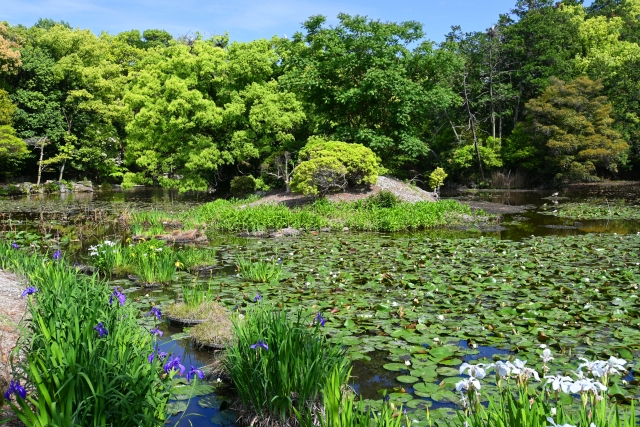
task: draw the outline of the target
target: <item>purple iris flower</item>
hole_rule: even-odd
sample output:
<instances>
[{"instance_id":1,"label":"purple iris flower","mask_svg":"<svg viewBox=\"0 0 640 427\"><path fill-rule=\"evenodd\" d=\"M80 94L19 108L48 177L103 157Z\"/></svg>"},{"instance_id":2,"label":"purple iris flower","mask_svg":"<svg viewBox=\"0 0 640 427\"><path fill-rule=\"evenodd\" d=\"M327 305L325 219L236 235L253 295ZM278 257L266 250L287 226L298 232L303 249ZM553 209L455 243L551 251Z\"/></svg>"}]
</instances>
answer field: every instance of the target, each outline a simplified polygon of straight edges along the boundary
<instances>
[{"instance_id":1,"label":"purple iris flower","mask_svg":"<svg viewBox=\"0 0 640 427\"><path fill-rule=\"evenodd\" d=\"M314 320L314 324L318 323L322 326L325 326L326 321L322 314L323 313L318 313L315 319Z\"/></svg>"},{"instance_id":2,"label":"purple iris flower","mask_svg":"<svg viewBox=\"0 0 640 427\"><path fill-rule=\"evenodd\" d=\"M62 258L62 252L60 250L56 250L53 255L53 259L56 260Z\"/></svg>"},{"instance_id":3,"label":"purple iris flower","mask_svg":"<svg viewBox=\"0 0 640 427\"><path fill-rule=\"evenodd\" d=\"M20 248L19 247L17 243L15 242L14 241L11 245L12 248L16 250Z\"/></svg>"},{"instance_id":4,"label":"purple iris flower","mask_svg":"<svg viewBox=\"0 0 640 427\"><path fill-rule=\"evenodd\" d=\"M119 301L121 306L124 306L126 299L126 295L121 292L120 292L118 287L116 286L113 292L110 296L109 300L109 304L112 305L114 297Z\"/></svg>"},{"instance_id":5,"label":"purple iris flower","mask_svg":"<svg viewBox=\"0 0 640 427\"><path fill-rule=\"evenodd\" d=\"M384 403L385 402L389 402L390 401L390 397L389 395L385 395L383 398Z\"/></svg>"},{"instance_id":6,"label":"purple iris flower","mask_svg":"<svg viewBox=\"0 0 640 427\"><path fill-rule=\"evenodd\" d=\"M161 311L157 307L153 307L146 315L147 317L153 315L155 315L159 321L161 319L162 315Z\"/></svg>"},{"instance_id":7,"label":"purple iris flower","mask_svg":"<svg viewBox=\"0 0 640 427\"><path fill-rule=\"evenodd\" d=\"M204 379L204 373L200 370L192 366L190 370L186 375L186 378L189 383L191 379L191 378L196 376L194 375L197 375L200 379Z\"/></svg>"},{"instance_id":8,"label":"purple iris flower","mask_svg":"<svg viewBox=\"0 0 640 427\"><path fill-rule=\"evenodd\" d=\"M93 328L95 330L99 333L99 338L101 338L104 336L108 335L108 331L107 330L102 322L99 322L98 325Z\"/></svg>"},{"instance_id":9,"label":"purple iris flower","mask_svg":"<svg viewBox=\"0 0 640 427\"><path fill-rule=\"evenodd\" d=\"M156 327L152 329L151 328L150 332L152 335L156 335L162 337L164 332L158 329L160 328Z\"/></svg>"},{"instance_id":10,"label":"purple iris flower","mask_svg":"<svg viewBox=\"0 0 640 427\"><path fill-rule=\"evenodd\" d=\"M257 293L253 300L253 302L262 302L263 298L259 293Z\"/></svg>"},{"instance_id":11,"label":"purple iris flower","mask_svg":"<svg viewBox=\"0 0 640 427\"><path fill-rule=\"evenodd\" d=\"M18 382L13 380L11 380L8 390L6 391L4 395L6 399L6 400L10 400L12 394L14 394L21 397L22 399L26 399L26 391L24 387Z\"/></svg>"},{"instance_id":12,"label":"purple iris flower","mask_svg":"<svg viewBox=\"0 0 640 427\"><path fill-rule=\"evenodd\" d=\"M21 297L25 297L25 296L33 294L37 292L38 292L37 288L30 286L31 287L27 287L21 294Z\"/></svg>"},{"instance_id":13,"label":"purple iris flower","mask_svg":"<svg viewBox=\"0 0 640 427\"><path fill-rule=\"evenodd\" d=\"M150 362L151 364L154 360L156 355L158 356L159 360L163 361L166 359L167 355L167 353L162 351L158 351L157 347L155 352L154 350L148 357L149 364Z\"/></svg>"},{"instance_id":14,"label":"purple iris flower","mask_svg":"<svg viewBox=\"0 0 640 427\"><path fill-rule=\"evenodd\" d=\"M180 362L180 356L176 356L172 359L170 358L164 366L164 368L165 372L169 373L172 371L179 371L179 374L182 375L184 374L185 368Z\"/></svg>"},{"instance_id":15,"label":"purple iris flower","mask_svg":"<svg viewBox=\"0 0 640 427\"><path fill-rule=\"evenodd\" d=\"M261 340L258 340L258 342L250 346L251 349L257 349L262 348L268 351L268 345Z\"/></svg>"}]
</instances>

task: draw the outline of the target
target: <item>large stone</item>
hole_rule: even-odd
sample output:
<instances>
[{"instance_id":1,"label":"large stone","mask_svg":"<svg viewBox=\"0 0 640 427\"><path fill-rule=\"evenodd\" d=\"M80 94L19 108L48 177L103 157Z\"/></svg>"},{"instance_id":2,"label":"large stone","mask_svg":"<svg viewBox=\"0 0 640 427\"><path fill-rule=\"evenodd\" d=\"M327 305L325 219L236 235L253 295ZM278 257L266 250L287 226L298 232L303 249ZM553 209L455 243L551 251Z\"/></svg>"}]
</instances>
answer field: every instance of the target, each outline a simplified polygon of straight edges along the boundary
<instances>
[{"instance_id":1,"label":"large stone","mask_svg":"<svg viewBox=\"0 0 640 427\"><path fill-rule=\"evenodd\" d=\"M72 191L77 192L94 192L91 181L85 181L81 183L72 183Z\"/></svg>"}]
</instances>

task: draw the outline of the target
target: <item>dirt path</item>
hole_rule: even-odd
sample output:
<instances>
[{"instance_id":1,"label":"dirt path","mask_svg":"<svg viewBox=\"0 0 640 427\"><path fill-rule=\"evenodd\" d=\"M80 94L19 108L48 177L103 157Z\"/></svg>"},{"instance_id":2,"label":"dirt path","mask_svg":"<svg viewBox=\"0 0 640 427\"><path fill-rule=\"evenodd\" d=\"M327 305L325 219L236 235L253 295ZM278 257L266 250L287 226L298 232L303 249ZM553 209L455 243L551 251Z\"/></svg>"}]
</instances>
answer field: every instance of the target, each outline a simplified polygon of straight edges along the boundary
<instances>
[{"instance_id":1,"label":"dirt path","mask_svg":"<svg viewBox=\"0 0 640 427\"><path fill-rule=\"evenodd\" d=\"M25 314L26 308L26 300L20 297L24 287L16 275L0 270L0 391L4 392L10 379L10 355L15 346L19 336L18 325Z\"/></svg>"},{"instance_id":2,"label":"dirt path","mask_svg":"<svg viewBox=\"0 0 640 427\"><path fill-rule=\"evenodd\" d=\"M360 186L348 189L347 191L328 195L327 199L333 202L342 201L353 201L366 198L381 191L386 190L391 192L401 199L408 202L427 201L435 201L432 193L390 177L383 176L379 176L376 185L370 186ZM283 190L276 190L269 193L258 201L249 204L249 206L268 203L279 204L284 204L291 207L312 203L316 198L292 193L287 193Z\"/></svg>"}]
</instances>

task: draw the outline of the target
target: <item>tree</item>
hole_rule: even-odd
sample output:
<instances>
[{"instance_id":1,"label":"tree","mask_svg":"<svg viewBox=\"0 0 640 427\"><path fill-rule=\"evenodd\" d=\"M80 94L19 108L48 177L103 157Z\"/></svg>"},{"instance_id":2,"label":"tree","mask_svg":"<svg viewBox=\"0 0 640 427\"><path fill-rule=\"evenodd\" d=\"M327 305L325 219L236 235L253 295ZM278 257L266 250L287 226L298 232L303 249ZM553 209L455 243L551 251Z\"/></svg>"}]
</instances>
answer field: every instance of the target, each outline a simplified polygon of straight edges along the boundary
<instances>
[{"instance_id":1,"label":"tree","mask_svg":"<svg viewBox=\"0 0 640 427\"><path fill-rule=\"evenodd\" d=\"M378 176L378 164L374 153L368 148L360 144L351 144L339 141L324 141L319 138L315 137L310 139L306 146L300 152L300 162L295 169L291 182L291 190L305 194L323 195L333 191L344 190L349 186L361 184L375 184Z\"/></svg>"},{"instance_id":2,"label":"tree","mask_svg":"<svg viewBox=\"0 0 640 427\"><path fill-rule=\"evenodd\" d=\"M205 40L198 38L188 43L172 42L167 48L150 50L145 55L126 90L124 101L134 115L126 127L128 145L124 160L135 170L125 176L124 185L154 182L166 187L174 187L182 191L207 189L211 184L212 176L225 165L252 167L251 162L265 157L295 142L292 132L305 118L301 105L293 94L283 91L273 77L277 57L269 41L263 40L247 43L234 43L227 49L220 47L217 38Z\"/></svg>"},{"instance_id":3,"label":"tree","mask_svg":"<svg viewBox=\"0 0 640 427\"><path fill-rule=\"evenodd\" d=\"M286 89L297 94L304 101L309 117L310 134L320 134L332 139L361 144L373 150L381 159L383 164L402 174L408 162L416 164L430 153L428 141L431 137L431 119L438 112L458 101L458 97L449 87L448 76L442 76L458 63L449 52L436 50L431 42L425 40L421 24L414 21L393 23L371 20L366 17L340 14L338 25L327 26L325 16L313 16L303 24L304 34L296 33L291 41L283 41L277 46L282 59L282 75L279 80ZM412 51L408 46L415 46Z\"/></svg>"},{"instance_id":4,"label":"tree","mask_svg":"<svg viewBox=\"0 0 640 427\"><path fill-rule=\"evenodd\" d=\"M611 117L612 107L605 96L599 96L599 92L603 89L602 83L581 77L568 83L556 78L551 79L551 84L540 97L530 100L526 105L531 131L545 140L547 151L547 163L552 166L558 180L565 181L591 181L599 179L599 175L606 174L613 175L617 173L619 164L624 164L629 146L622 138L620 133L612 128L613 121Z\"/></svg>"},{"instance_id":5,"label":"tree","mask_svg":"<svg viewBox=\"0 0 640 427\"><path fill-rule=\"evenodd\" d=\"M442 168L438 167L430 174L429 179L429 184L432 189L434 189L435 198L439 198L439 189L443 184L445 179L448 175Z\"/></svg>"},{"instance_id":6,"label":"tree","mask_svg":"<svg viewBox=\"0 0 640 427\"><path fill-rule=\"evenodd\" d=\"M21 57L19 49L19 44L13 40L11 38L8 33L7 28L1 21L0 24L0 76L3 73L12 74L16 74L21 64Z\"/></svg>"},{"instance_id":7,"label":"tree","mask_svg":"<svg viewBox=\"0 0 640 427\"><path fill-rule=\"evenodd\" d=\"M29 154L25 142L16 136L16 132L12 125L12 117L16 107L12 104L6 91L0 89L0 169L5 176L15 170Z\"/></svg>"}]
</instances>

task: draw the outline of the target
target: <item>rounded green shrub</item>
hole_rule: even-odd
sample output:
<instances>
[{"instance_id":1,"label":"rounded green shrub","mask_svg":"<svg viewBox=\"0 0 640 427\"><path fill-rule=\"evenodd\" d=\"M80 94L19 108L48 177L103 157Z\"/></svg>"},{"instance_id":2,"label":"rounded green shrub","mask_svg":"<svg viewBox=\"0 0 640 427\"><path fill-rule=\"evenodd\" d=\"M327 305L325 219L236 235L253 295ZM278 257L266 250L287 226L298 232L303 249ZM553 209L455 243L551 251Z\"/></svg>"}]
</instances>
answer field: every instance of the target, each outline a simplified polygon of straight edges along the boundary
<instances>
[{"instance_id":1,"label":"rounded green shrub","mask_svg":"<svg viewBox=\"0 0 640 427\"><path fill-rule=\"evenodd\" d=\"M378 163L375 155L373 151L363 145L355 143L349 143L338 141L324 141L314 138L310 138L309 143L299 152L299 159L308 161L323 158L334 158L344 165L347 171L346 176L346 180L350 186L361 184L376 184L379 168Z\"/></svg>"},{"instance_id":2,"label":"rounded green shrub","mask_svg":"<svg viewBox=\"0 0 640 427\"><path fill-rule=\"evenodd\" d=\"M296 169L292 178L290 190L304 194L323 195L333 191L345 190L348 185L347 177L348 169L336 157L320 157L302 162Z\"/></svg>"},{"instance_id":3,"label":"rounded green shrub","mask_svg":"<svg viewBox=\"0 0 640 427\"><path fill-rule=\"evenodd\" d=\"M232 196L237 197L243 197L256 191L256 181L254 177L250 175L245 176L237 176L232 179L231 182L230 192Z\"/></svg>"}]
</instances>

